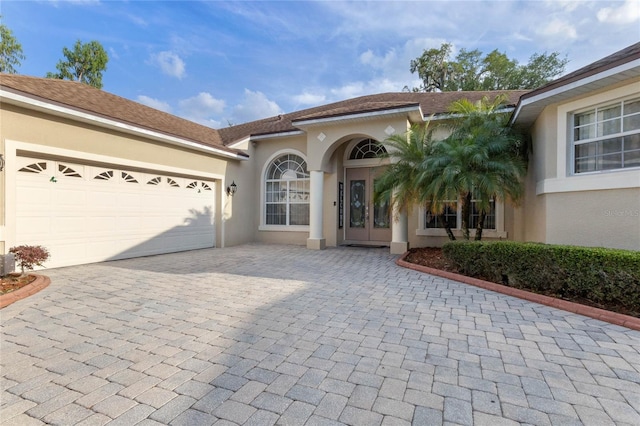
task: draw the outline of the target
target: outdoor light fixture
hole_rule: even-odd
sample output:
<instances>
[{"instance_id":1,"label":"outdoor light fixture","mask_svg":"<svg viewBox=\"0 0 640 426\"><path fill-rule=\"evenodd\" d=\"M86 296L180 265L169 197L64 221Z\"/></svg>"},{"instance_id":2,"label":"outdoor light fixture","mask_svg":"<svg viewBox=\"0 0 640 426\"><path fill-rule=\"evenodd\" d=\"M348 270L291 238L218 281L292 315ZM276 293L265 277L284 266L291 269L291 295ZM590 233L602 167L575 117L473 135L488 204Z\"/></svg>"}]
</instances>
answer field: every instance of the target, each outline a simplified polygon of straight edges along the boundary
<instances>
[{"instance_id":1,"label":"outdoor light fixture","mask_svg":"<svg viewBox=\"0 0 640 426\"><path fill-rule=\"evenodd\" d=\"M227 187L226 191L228 196L232 196L236 193L237 189L237 186L233 180L231 185Z\"/></svg>"},{"instance_id":2,"label":"outdoor light fixture","mask_svg":"<svg viewBox=\"0 0 640 426\"><path fill-rule=\"evenodd\" d=\"M5 165L5 161L3 156L4 155L0 154L0 172L3 171Z\"/></svg>"}]
</instances>

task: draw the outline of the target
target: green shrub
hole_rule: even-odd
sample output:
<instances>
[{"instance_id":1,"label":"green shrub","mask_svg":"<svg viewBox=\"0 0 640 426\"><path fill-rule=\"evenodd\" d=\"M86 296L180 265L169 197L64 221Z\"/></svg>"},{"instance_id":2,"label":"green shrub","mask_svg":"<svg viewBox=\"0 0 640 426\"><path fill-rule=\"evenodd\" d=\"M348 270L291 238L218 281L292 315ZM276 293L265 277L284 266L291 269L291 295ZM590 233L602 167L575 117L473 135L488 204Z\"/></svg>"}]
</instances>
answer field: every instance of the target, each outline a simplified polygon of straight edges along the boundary
<instances>
[{"instance_id":1,"label":"green shrub","mask_svg":"<svg viewBox=\"0 0 640 426\"><path fill-rule=\"evenodd\" d=\"M585 300L602 307L614 306L621 307L630 314L640 317L640 252L613 249L552 245L504 241L496 242L477 242L456 241L446 243L443 248L443 254L463 274L482 278L514 287L565 299L580 301Z\"/></svg>"}]
</instances>

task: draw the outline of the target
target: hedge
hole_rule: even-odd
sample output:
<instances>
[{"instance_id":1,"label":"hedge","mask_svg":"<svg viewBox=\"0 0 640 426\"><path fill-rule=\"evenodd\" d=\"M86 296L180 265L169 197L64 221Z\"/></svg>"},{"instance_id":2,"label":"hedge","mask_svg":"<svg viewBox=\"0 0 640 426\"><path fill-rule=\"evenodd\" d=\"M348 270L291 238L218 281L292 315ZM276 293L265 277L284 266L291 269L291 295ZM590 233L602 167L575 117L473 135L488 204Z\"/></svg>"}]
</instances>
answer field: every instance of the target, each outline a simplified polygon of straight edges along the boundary
<instances>
[{"instance_id":1,"label":"hedge","mask_svg":"<svg viewBox=\"0 0 640 426\"><path fill-rule=\"evenodd\" d=\"M455 241L446 243L443 247L443 255L463 274L504 284L513 287L574 301L589 301L597 306L622 308L628 314L640 317L640 252L614 249L513 242L509 241L489 242L477 242Z\"/></svg>"}]
</instances>

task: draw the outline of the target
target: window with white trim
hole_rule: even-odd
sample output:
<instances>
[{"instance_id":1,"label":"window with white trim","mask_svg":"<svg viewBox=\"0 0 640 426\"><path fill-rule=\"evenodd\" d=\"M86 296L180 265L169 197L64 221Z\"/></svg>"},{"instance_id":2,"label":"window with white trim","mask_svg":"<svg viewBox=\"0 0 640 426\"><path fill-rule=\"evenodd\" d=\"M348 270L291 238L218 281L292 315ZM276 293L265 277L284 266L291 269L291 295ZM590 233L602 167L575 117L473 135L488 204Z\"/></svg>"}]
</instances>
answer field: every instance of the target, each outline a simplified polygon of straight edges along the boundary
<instances>
[{"instance_id":1,"label":"window with white trim","mask_svg":"<svg viewBox=\"0 0 640 426\"><path fill-rule=\"evenodd\" d=\"M457 201L448 201L443 211L443 215L431 213L428 203L425 209L424 229L435 229L444 228L444 224L447 223L451 229L461 229L462 223L462 203ZM496 212L495 199L490 200L490 210L486 214L483 229L488 230L496 230ZM469 228L476 228L480 215L480 211L478 207L478 199L473 198L471 204L469 215Z\"/></svg>"},{"instance_id":2,"label":"window with white trim","mask_svg":"<svg viewBox=\"0 0 640 426\"><path fill-rule=\"evenodd\" d=\"M295 154L284 154L273 160L267 168L265 179L265 225L274 225L291 226L298 225L309 225L309 200L310 176L307 172L307 164L303 158Z\"/></svg>"},{"instance_id":3,"label":"window with white trim","mask_svg":"<svg viewBox=\"0 0 640 426\"><path fill-rule=\"evenodd\" d=\"M640 167L640 98L626 100L607 104L573 114L572 130L574 165L574 174Z\"/></svg>"},{"instance_id":4,"label":"window with white trim","mask_svg":"<svg viewBox=\"0 0 640 426\"><path fill-rule=\"evenodd\" d=\"M352 149L349 158L351 160L358 160L383 157L387 152L384 146L379 142L369 138L361 141Z\"/></svg>"}]
</instances>

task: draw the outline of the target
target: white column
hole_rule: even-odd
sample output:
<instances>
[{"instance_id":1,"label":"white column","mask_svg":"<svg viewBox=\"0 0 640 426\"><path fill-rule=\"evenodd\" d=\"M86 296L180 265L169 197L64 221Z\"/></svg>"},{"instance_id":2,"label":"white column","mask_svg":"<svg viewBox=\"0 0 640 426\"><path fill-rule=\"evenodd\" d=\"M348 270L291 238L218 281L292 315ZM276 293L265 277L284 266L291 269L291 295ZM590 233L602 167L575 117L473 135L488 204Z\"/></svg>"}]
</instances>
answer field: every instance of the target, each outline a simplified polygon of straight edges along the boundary
<instances>
[{"instance_id":1,"label":"white column","mask_svg":"<svg viewBox=\"0 0 640 426\"><path fill-rule=\"evenodd\" d=\"M409 249L408 238L408 221L406 212L400 212L395 205L393 209L392 228L392 241L390 247L390 254L402 254Z\"/></svg>"},{"instance_id":2,"label":"white column","mask_svg":"<svg viewBox=\"0 0 640 426\"><path fill-rule=\"evenodd\" d=\"M323 195L324 171L310 171L310 228L309 237L307 240L307 248L319 250L324 249L326 245L326 241L323 237Z\"/></svg>"}]
</instances>

